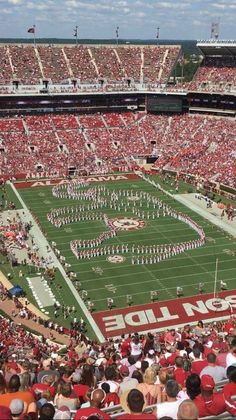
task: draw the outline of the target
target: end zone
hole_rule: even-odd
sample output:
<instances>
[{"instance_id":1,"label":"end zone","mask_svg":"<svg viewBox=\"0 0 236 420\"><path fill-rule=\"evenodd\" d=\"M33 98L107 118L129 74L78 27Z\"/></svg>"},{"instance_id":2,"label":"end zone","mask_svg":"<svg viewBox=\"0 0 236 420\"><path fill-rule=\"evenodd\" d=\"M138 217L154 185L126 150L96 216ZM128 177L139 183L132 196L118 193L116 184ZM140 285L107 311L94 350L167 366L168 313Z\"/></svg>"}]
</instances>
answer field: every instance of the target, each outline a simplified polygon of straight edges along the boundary
<instances>
[{"instance_id":1,"label":"end zone","mask_svg":"<svg viewBox=\"0 0 236 420\"><path fill-rule=\"evenodd\" d=\"M31 188L51 186L62 185L67 184L71 182L72 181L67 179L61 178L51 178L49 179L41 179L32 181L15 181L14 184L15 188L18 189ZM91 183L96 182L100 182L123 181L140 179L140 176L134 173L125 173L127 174L113 175L99 175L83 176L78 178L82 178Z\"/></svg>"},{"instance_id":2,"label":"end zone","mask_svg":"<svg viewBox=\"0 0 236 420\"><path fill-rule=\"evenodd\" d=\"M130 307L110 310L94 313L92 315L99 328L105 337L115 337L124 333L142 332L142 333L154 330L157 331L172 327L180 327L186 324L196 323L200 319L204 321L215 321L225 319L232 315L232 311L236 308L236 290L223 291L218 294L219 302L219 306L215 307L214 302L213 293L177 299L152 303Z\"/></svg>"}]
</instances>

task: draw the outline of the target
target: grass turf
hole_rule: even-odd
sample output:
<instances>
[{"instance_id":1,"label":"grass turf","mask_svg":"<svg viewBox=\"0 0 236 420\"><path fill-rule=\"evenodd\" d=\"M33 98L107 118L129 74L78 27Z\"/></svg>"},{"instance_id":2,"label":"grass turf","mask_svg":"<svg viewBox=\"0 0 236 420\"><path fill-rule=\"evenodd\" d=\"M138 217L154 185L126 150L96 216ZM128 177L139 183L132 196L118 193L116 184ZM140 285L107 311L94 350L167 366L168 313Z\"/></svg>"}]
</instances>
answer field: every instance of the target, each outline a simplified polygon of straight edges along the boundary
<instances>
[{"instance_id":1,"label":"grass turf","mask_svg":"<svg viewBox=\"0 0 236 420\"><path fill-rule=\"evenodd\" d=\"M150 301L150 290L157 290L159 301L176 297L176 286L182 286L185 296L196 295L198 288L198 282L204 282L204 292L212 292L215 272L215 260L219 258L218 275L219 280L226 281L229 289L233 289L235 285L236 269L235 261L236 247L234 239L215 227L209 222L185 207L159 192L153 187L142 180L105 183L106 187L113 190L120 189L131 189L135 191L145 191L159 197L176 209L185 213L203 227L206 234L206 245L197 249L189 250L184 253L157 264L147 265L131 265L131 254L125 254L126 260L121 264L112 264L107 261L105 256L96 257L89 260L77 260L70 250L70 239L92 239L105 230L103 221L86 221L67 225L56 229L47 219L47 213L54 208L77 205L78 201L53 198L50 187L30 189L23 189L19 191L26 204L37 217L49 241L55 241L62 254L71 265L72 270L76 272L83 289L87 290L89 298L94 302L94 307L96 311L107 309L106 297L112 297L116 307L126 307L126 295L131 294L133 298L133 304L144 304ZM145 228L130 232L119 232L116 237L108 241L103 245L108 245L126 243L139 245L166 244L187 241L198 238L196 233L183 223L169 217L160 217L158 220L147 220ZM68 295L68 287L62 282L61 296L65 299ZM118 213L110 209L103 209L109 217L116 217ZM135 216L126 212L125 216ZM122 211L119 216L124 215Z\"/></svg>"}]
</instances>

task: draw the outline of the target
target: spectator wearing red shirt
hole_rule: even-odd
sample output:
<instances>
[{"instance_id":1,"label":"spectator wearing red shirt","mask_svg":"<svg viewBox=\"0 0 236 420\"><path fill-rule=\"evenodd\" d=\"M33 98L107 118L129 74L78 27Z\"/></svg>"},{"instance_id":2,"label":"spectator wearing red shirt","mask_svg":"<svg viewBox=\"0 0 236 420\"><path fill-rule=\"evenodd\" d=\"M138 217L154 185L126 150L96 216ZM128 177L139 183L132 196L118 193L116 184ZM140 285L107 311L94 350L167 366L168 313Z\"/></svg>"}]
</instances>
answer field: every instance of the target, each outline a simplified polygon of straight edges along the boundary
<instances>
[{"instance_id":1,"label":"spectator wearing red shirt","mask_svg":"<svg viewBox=\"0 0 236 420\"><path fill-rule=\"evenodd\" d=\"M199 413L199 417L213 416L217 416L227 410L232 416L236 416L236 404L230 399L226 399L223 393L214 392L215 383L213 379L210 375L203 375L201 379L201 394L197 396L194 400L194 402L198 409Z\"/></svg>"},{"instance_id":2,"label":"spectator wearing red shirt","mask_svg":"<svg viewBox=\"0 0 236 420\"><path fill-rule=\"evenodd\" d=\"M217 357L216 361L217 365L226 368L226 360L228 348L228 343L225 342L217 343L218 342L214 343L212 347L212 351Z\"/></svg>"},{"instance_id":3,"label":"spectator wearing red shirt","mask_svg":"<svg viewBox=\"0 0 236 420\"><path fill-rule=\"evenodd\" d=\"M231 366L228 367L226 373L227 377L229 380L229 382L224 385L223 389L223 393L226 398L227 399L233 397L231 396L236 396L236 366L231 365Z\"/></svg>"},{"instance_id":4,"label":"spectator wearing red shirt","mask_svg":"<svg viewBox=\"0 0 236 420\"><path fill-rule=\"evenodd\" d=\"M192 360L192 365L191 372L200 375L201 372L203 368L207 366L207 361L204 359L202 359L202 354L199 347L198 346L194 346L193 350L193 354L194 360Z\"/></svg>"},{"instance_id":5,"label":"spectator wearing red shirt","mask_svg":"<svg viewBox=\"0 0 236 420\"><path fill-rule=\"evenodd\" d=\"M74 420L86 420L89 416L94 415L100 416L103 420L109 420L112 418L111 417L100 409L105 400L106 396L105 392L101 389L96 389L91 393L90 400L90 407L82 408L78 410L77 411L75 415Z\"/></svg>"},{"instance_id":6,"label":"spectator wearing red shirt","mask_svg":"<svg viewBox=\"0 0 236 420\"><path fill-rule=\"evenodd\" d=\"M180 356L179 355L179 351L176 350L175 347L171 347L171 349L169 350L171 353L171 355L166 358L167 362L169 366L174 366L176 357Z\"/></svg>"},{"instance_id":7,"label":"spectator wearing red shirt","mask_svg":"<svg viewBox=\"0 0 236 420\"><path fill-rule=\"evenodd\" d=\"M230 318L226 323L224 327L224 333L229 334L233 329L234 331L234 324L233 319Z\"/></svg>"},{"instance_id":8,"label":"spectator wearing red shirt","mask_svg":"<svg viewBox=\"0 0 236 420\"><path fill-rule=\"evenodd\" d=\"M102 405L102 408L105 408L113 406L120 404L120 399L116 392L110 392L110 387L108 383L104 382L102 385L101 389L106 393L106 397Z\"/></svg>"},{"instance_id":9,"label":"spectator wearing red shirt","mask_svg":"<svg viewBox=\"0 0 236 420\"><path fill-rule=\"evenodd\" d=\"M185 371L183 367L184 365L184 361L182 357L181 356L177 356L175 360L175 368L174 373L176 382L183 388L185 387L187 377L190 375L190 372Z\"/></svg>"},{"instance_id":10,"label":"spectator wearing red shirt","mask_svg":"<svg viewBox=\"0 0 236 420\"><path fill-rule=\"evenodd\" d=\"M123 338L121 343L120 346L120 351L122 358L123 358L127 357L130 353L130 340L126 339Z\"/></svg>"},{"instance_id":11,"label":"spectator wearing red shirt","mask_svg":"<svg viewBox=\"0 0 236 420\"><path fill-rule=\"evenodd\" d=\"M175 344L177 340L178 338L179 340L179 334L174 330L176 329L172 329L166 333L165 336L165 343L171 345L171 346L175 345Z\"/></svg>"},{"instance_id":12,"label":"spectator wearing red shirt","mask_svg":"<svg viewBox=\"0 0 236 420\"><path fill-rule=\"evenodd\" d=\"M73 389L77 396L80 400L81 404L85 402L87 400L86 395L88 391L90 388L94 388L96 385L96 379L94 375L94 371L92 366L87 364L85 364L82 369L81 378L79 378L79 373L74 374L72 377L73 382L80 382L73 386Z\"/></svg>"},{"instance_id":13,"label":"spectator wearing red shirt","mask_svg":"<svg viewBox=\"0 0 236 420\"><path fill-rule=\"evenodd\" d=\"M35 383L31 388L32 391L34 395L37 400L41 398L41 393L46 390L47 390L50 392L51 398L54 398L55 394L55 388L53 385L53 384L55 381L55 376L51 375L46 375L42 378L42 382L40 383Z\"/></svg>"}]
</instances>

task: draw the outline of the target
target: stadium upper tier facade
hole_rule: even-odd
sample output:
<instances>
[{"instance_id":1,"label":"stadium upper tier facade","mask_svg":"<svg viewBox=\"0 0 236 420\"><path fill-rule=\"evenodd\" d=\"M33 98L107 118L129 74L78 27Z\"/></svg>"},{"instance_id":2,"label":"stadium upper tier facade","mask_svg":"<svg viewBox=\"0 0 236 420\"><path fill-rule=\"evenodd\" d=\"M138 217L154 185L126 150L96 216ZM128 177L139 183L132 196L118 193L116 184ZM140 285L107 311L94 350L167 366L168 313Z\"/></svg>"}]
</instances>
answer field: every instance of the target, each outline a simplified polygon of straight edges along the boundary
<instances>
[{"instance_id":1,"label":"stadium upper tier facade","mask_svg":"<svg viewBox=\"0 0 236 420\"><path fill-rule=\"evenodd\" d=\"M82 86L104 87L109 88L116 85L119 90L124 90L144 85L162 86L166 84L173 68L179 57L181 46L125 45L119 46L109 45L80 45L76 46L66 45L38 45L16 44L14 45L1 45L0 50L0 60L1 70L0 79L0 93L9 92L11 87L30 86L32 93L37 92L37 87L57 85L62 85L76 89Z\"/></svg>"},{"instance_id":2,"label":"stadium upper tier facade","mask_svg":"<svg viewBox=\"0 0 236 420\"><path fill-rule=\"evenodd\" d=\"M80 93L98 91L106 92L147 91L156 91L169 88L176 90L176 86L168 85L177 63L184 64L183 56L180 45L134 45L130 44L120 45L75 45L67 44L61 45L41 44L37 45L27 44L1 44L0 49L0 94L12 94L21 93L33 94L49 92L54 93ZM202 61L191 83L182 84L177 86L178 90L188 91L227 92L236 93L236 41L219 41L211 40L197 42Z\"/></svg>"}]
</instances>

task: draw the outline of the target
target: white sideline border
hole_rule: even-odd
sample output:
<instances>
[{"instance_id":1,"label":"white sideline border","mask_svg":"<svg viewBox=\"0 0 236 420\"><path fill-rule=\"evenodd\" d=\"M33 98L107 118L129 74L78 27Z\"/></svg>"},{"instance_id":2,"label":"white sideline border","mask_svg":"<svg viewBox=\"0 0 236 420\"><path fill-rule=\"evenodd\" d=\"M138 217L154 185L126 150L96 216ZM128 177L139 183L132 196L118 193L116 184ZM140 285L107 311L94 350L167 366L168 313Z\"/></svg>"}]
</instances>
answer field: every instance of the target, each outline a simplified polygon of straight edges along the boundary
<instances>
[{"instance_id":1,"label":"white sideline border","mask_svg":"<svg viewBox=\"0 0 236 420\"><path fill-rule=\"evenodd\" d=\"M31 221L33 225L33 229L35 230L34 240L38 243L39 246L48 246L50 250L51 254L53 258L53 265L58 268L75 298L76 298L78 304L82 310L90 325L98 339L101 343L105 342L105 338L96 323L76 289L67 275L63 267L57 258L48 241L44 235L41 231L38 225L34 220L24 201L12 182L7 181L8 185L10 185L13 191L17 197L27 215L27 220Z\"/></svg>"}]
</instances>

